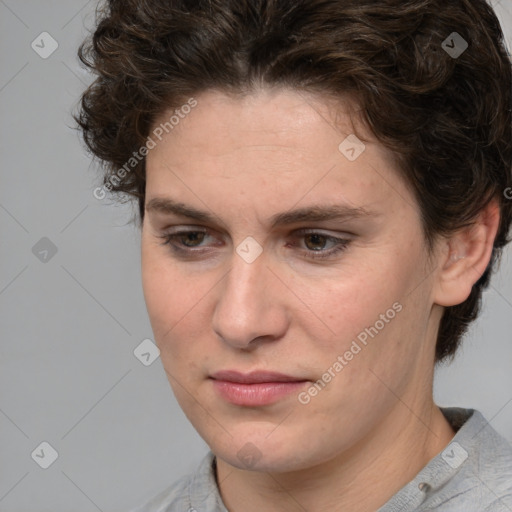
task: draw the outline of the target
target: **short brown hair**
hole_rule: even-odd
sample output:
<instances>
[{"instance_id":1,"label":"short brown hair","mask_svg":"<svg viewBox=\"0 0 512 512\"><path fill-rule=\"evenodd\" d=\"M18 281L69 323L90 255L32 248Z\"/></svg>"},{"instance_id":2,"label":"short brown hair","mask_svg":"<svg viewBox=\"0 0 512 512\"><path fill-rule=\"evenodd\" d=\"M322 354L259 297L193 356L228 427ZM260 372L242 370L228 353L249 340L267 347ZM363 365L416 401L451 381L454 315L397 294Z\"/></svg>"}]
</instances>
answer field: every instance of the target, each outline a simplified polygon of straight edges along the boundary
<instances>
[{"instance_id":1,"label":"short brown hair","mask_svg":"<svg viewBox=\"0 0 512 512\"><path fill-rule=\"evenodd\" d=\"M446 308L439 328L436 350L436 362L453 356L467 327L479 312L482 293L507 239L512 217L512 201L504 195L511 185L512 153L511 110L512 70L499 23L491 7L482 0L279 0L107 0L99 7L97 28L78 50L81 61L97 75L95 80L82 96L80 111L76 117L89 150L104 163L104 182L110 190L139 199L140 222L144 215L145 185L145 158L141 158L131 171L112 177L146 141L155 119L167 109L180 107L189 97L210 89L237 94L249 94L256 84L323 93L337 97L348 93L356 99L364 122L379 141L398 154L401 175L415 194L421 212L424 234L430 250L436 235L448 235L471 223L493 197L499 201L501 219L489 266L462 304ZM449 49L460 49L468 48L459 55Z\"/></svg>"}]
</instances>

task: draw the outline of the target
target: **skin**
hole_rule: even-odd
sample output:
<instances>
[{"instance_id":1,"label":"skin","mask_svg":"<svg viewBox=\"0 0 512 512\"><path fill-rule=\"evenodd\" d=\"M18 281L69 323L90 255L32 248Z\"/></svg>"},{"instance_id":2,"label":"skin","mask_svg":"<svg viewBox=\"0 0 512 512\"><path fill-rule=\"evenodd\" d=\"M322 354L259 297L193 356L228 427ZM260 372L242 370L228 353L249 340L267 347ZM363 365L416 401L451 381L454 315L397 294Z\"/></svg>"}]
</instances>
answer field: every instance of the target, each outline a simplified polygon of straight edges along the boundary
<instances>
[{"instance_id":1,"label":"skin","mask_svg":"<svg viewBox=\"0 0 512 512\"><path fill-rule=\"evenodd\" d=\"M493 202L471 228L438 241L429 255L424 240L417 202L398 173L393 155L359 125L356 133L346 103L333 104L325 98L285 89L260 89L240 99L214 90L197 95L198 105L147 156L146 207L154 198L170 198L214 216L212 223L147 208L142 230L142 271L145 300L162 362L176 397L189 420L217 456L217 478L224 503L231 512L273 511L374 510L383 504L449 443L454 433L432 398L435 340L444 306L462 303L487 265L500 216ZM397 302L403 308L306 404L300 403L296 392L266 407L244 407L226 402L215 390L209 376L218 370L233 369L246 373L256 370L276 371L308 380L303 391L319 380L365 328L375 324ZM337 204L371 211L367 217L338 220L304 221L271 227L272 215L308 206ZM338 150L339 144L353 132L365 140L365 151L351 162ZM249 235L262 247L262 253L250 264L235 251ZM207 229L207 234L172 239L184 251L175 253L161 237L182 230ZM307 258L311 253L331 250L336 244L320 235L350 240L343 251L322 259ZM236 454L242 449L255 455L250 465ZM303 228L318 233L319 237L297 233ZM154 125L170 117L168 111Z\"/></svg>"}]
</instances>

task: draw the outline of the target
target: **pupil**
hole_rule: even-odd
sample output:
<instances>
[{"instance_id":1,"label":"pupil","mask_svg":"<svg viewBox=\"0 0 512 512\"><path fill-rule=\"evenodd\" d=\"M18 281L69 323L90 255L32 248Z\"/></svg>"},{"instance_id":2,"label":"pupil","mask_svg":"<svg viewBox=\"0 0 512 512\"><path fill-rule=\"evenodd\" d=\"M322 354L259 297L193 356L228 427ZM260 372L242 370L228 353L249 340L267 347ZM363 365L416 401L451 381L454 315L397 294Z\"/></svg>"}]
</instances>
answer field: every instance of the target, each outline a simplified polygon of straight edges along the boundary
<instances>
[{"instance_id":1,"label":"pupil","mask_svg":"<svg viewBox=\"0 0 512 512\"><path fill-rule=\"evenodd\" d=\"M204 233L198 233L188 233L183 237L182 242L187 246L193 246L191 247L198 245L202 240L204 236ZM187 241L198 242L197 244L191 243L187 243Z\"/></svg>"},{"instance_id":2,"label":"pupil","mask_svg":"<svg viewBox=\"0 0 512 512\"><path fill-rule=\"evenodd\" d=\"M307 239L313 241L312 245L319 245L322 247L310 247L310 244L306 243L309 249L318 250L322 249L325 244L325 236L317 234L313 234L311 235L307 235Z\"/></svg>"}]
</instances>

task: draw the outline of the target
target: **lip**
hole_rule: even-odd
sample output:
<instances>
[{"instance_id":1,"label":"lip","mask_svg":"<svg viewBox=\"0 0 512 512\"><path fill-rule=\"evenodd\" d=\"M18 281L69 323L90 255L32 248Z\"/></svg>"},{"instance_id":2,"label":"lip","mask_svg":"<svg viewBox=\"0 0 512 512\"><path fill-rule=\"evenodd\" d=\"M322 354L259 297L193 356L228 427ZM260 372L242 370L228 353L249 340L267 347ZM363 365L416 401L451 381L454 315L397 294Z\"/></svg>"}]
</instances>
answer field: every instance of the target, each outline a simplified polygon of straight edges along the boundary
<instances>
[{"instance_id":1,"label":"lip","mask_svg":"<svg viewBox=\"0 0 512 512\"><path fill-rule=\"evenodd\" d=\"M272 404L286 397L292 393L297 393L308 381L305 379L274 372L262 371L255 371L248 374L244 374L237 371L228 370L215 373L211 377L213 385L216 390L223 399L233 404L241 406L254 407Z\"/></svg>"},{"instance_id":2,"label":"lip","mask_svg":"<svg viewBox=\"0 0 512 512\"><path fill-rule=\"evenodd\" d=\"M216 380L237 383L250 384L265 383L288 382L303 382L307 380L303 378L290 376L288 375L276 372L262 371L257 370L246 374L233 370L226 370L214 373L211 377Z\"/></svg>"}]
</instances>

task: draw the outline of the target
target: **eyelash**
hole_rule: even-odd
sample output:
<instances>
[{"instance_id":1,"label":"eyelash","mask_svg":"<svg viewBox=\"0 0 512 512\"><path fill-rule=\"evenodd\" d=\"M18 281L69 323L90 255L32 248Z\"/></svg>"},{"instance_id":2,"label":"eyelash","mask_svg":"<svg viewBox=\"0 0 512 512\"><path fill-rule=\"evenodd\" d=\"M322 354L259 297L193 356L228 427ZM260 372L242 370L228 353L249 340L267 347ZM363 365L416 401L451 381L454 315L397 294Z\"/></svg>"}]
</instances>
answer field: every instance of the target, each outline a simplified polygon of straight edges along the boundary
<instances>
[{"instance_id":1,"label":"eyelash","mask_svg":"<svg viewBox=\"0 0 512 512\"><path fill-rule=\"evenodd\" d=\"M300 230L294 234L297 237L304 237L310 235L319 235L324 238L328 242L336 242L336 246L328 251L324 250L315 251L311 250L301 250L305 257L312 260L319 259L326 259L344 251L352 241L349 239L344 239L335 237L311 230ZM157 237L165 240L160 245L169 247L174 254L192 256L196 253L197 254L205 253L206 251L180 247L174 243L175 240L187 235L201 233L209 236L209 231L196 229L197 230L181 231L172 234L166 233Z\"/></svg>"}]
</instances>

